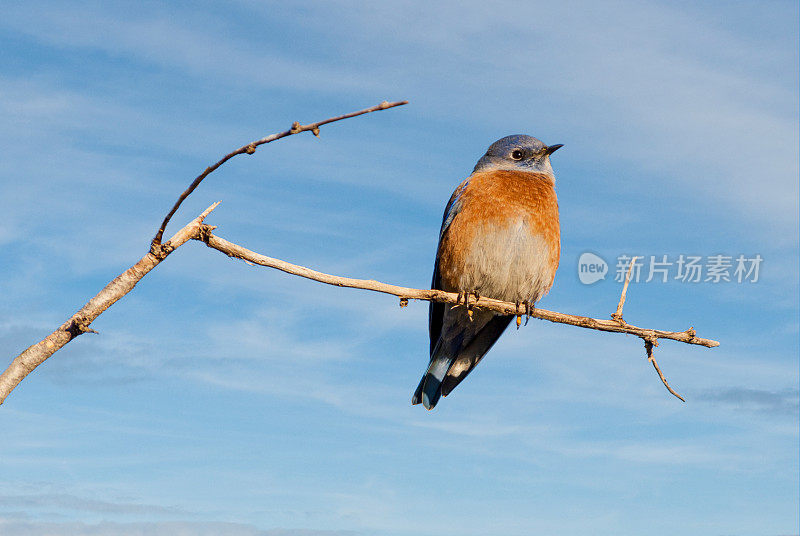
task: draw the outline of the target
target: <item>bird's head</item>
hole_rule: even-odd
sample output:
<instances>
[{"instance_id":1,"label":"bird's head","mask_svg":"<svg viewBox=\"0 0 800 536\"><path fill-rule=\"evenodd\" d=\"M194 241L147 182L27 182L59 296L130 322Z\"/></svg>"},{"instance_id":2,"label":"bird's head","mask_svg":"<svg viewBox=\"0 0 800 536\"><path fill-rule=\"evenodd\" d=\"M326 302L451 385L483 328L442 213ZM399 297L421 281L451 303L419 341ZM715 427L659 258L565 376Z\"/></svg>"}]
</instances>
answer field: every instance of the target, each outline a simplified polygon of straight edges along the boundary
<instances>
[{"instance_id":1,"label":"bird's head","mask_svg":"<svg viewBox=\"0 0 800 536\"><path fill-rule=\"evenodd\" d=\"M548 146L536 138L531 136L519 134L505 137L498 140L491 145L485 154L477 163L473 172L493 171L498 170L522 171L547 174L554 177L549 156L563 145L559 144Z\"/></svg>"}]
</instances>

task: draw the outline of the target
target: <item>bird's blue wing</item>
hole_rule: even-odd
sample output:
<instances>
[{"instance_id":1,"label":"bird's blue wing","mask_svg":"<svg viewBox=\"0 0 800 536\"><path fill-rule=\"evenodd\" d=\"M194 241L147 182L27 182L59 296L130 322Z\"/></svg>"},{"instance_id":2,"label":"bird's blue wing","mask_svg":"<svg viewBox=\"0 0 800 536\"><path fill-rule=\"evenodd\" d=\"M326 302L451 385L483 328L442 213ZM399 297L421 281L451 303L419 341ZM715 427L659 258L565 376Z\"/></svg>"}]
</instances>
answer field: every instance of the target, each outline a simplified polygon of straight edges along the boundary
<instances>
[{"instance_id":1,"label":"bird's blue wing","mask_svg":"<svg viewBox=\"0 0 800 536\"><path fill-rule=\"evenodd\" d=\"M412 398L412 404L418 404L423 402L423 391L426 385L426 379L430 377L436 377L436 386L442 380L448 369L452 359L446 356L437 356L437 345L441 348L440 340L442 333L446 308L445 303L430 301L429 309L430 362L428 371L423 377ZM444 291L439 270L439 250L443 238L453 220L461 208L461 197L470 179L466 179L454 191L444 211L433 274L431 288ZM425 407L434 407L428 403L431 399L434 406L441 390L433 387L431 382L428 388L436 391L435 395L428 393L428 399Z\"/></svg>"},{"instance_id":2,"label":"bird's blue wing","mask_svg":"<svg viewBox=\"0 0 800 536\"><path fill-rule=\"evenodd\" d=\"M465 179L456 189L453 193L445 209L442 223L431 285L431 289L443 290L439 269L438 251L443 237L449 226L461 207L461 196L470 179ZM431 301L429 305L429 320L430 352L432 356L437 342L440 336L442 328L445 305L444 303Z\"/></svg>"}]
</instances>

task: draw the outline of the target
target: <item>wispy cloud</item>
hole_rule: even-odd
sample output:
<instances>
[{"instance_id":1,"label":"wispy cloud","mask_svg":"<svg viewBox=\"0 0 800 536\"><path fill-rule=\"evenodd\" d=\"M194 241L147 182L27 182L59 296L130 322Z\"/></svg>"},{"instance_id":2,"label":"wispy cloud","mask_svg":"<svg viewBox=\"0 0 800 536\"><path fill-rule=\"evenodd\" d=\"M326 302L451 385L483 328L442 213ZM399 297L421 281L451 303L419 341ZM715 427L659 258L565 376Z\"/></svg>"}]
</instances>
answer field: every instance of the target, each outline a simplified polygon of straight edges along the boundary
<instances>
[{"instance_id":1,"label":"wispy cloud","mask_svg":"<svg viewBox=\"0 0 800 536\"><path fill-rule=\"evenodd\" d=\"M19 508L29 510L39 509L54 510L62 509L103 514L146 514L155 515L168 514L173 515L186 513L177 508L128 502L116 502L87 498L65 493L31 494L8 494L0 493L0 509L6 510Z\"/></svg>"},{"instance_id":2,"label":"wispy cloud","mask_svg":"<svg viewBox=\"0 0 800 536\"><path fill-rule=\"evenodd\" d=\"M184 12L180 25L171 17L168 9L150 9L121 19L113 6L109 4L90 7L78 5L66 9L58 5L51 5L42 10L32 10L21 6L8 12L4 20L5 27L48 44L75 49L89 49L117 55L124 55L136 61L165 68L175 68L199 78L213 77L237 84L255 84L264 88L290 88L307 90L320 85L328 91L362 90L373 85L370 80L356 72L330 65L324 62L306 61L280 54L269 47L262 47L247 40L235 37L235 32L215 31L207 31L214 20L207 14L193 10Z\"/></svg>"},{"instance_id":3,"label":"wispy cloud","mask_svg":"<svg viewBox=\"0 0 800 536\"><path fill-rule=\"evenodd\" d=\"M740 387L712 390L703 392L698 395L700 399L732 407L739 410L760 412L769 414L797 416L800 409L800 401L798 397L798 390L794 388L788 388L778 391Z\"/></svg>"},{"instance_id":4,"label":"wispy cloud","mask_svg":"<svg viewBox=\"0 0 800 536\"><path fill-rule=\"evenodd\" d=\"M6 534L13 534L19 536L41 536L45 534L49 536L214 536L353 536L360 533L350 531L294 529L277 529L263 530L249 524L224 522L176 521L152 522L110 522L106 521L94 524L79 522L50 522L18 521L0 518L0 531Z\"/></svg>"}]
</instances>

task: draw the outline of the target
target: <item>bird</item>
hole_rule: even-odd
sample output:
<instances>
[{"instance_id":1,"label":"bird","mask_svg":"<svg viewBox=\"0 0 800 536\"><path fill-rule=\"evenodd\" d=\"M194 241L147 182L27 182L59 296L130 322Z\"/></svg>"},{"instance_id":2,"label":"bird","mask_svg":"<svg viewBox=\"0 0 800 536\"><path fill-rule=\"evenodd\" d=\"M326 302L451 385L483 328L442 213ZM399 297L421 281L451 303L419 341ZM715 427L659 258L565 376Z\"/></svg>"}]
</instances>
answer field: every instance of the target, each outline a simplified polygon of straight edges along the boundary
<instances>
[{"instance_id":1,"label":"bird","mask_svg":"<svg viewBox=\"0 0 800 536\"><path fill-rule=\"evenodd\" d=\"M518 312L523 304L528 312L552 287L560 258L560 226L554 174L549 157L563 144L549 145L530 135L518 134L504 137L491 144L475 166L472 173L455 190L445 208L434 265L432 288L459 294L459 302L452 304L430 301L429 310L430 362L412 398L412 404L421 404L429 410L435 407L441 396L447 396L476 366L506 329L515 315L505 315L483 309L473 310L468 301L471 294L477 300L482 296L516 303ZM517 314L517 328L521 318Z\"/></svg>"}]
</instances>

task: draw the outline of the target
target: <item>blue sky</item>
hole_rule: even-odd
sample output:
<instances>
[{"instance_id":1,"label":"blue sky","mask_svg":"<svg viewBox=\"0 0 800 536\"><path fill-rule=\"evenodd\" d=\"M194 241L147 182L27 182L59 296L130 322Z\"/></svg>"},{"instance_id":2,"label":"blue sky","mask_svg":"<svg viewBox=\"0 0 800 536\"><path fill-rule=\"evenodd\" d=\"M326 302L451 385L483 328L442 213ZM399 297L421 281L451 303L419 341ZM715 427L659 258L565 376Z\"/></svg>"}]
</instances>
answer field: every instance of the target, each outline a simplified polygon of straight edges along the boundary
<instances>
[{"instance_id":1,"label":"blue sky","mask_svg":"<svg viewBox=\"0 0 800 536\"><path fill-rule=\"evenodd\" d=\"M5 5L0 24L0 297L0 345L8 360L60 324L102 286L141 256L164 213L197 172L230 150L272 132L390 100L410 99L411 105L325 127L320 138L296 135L231 162L204 182L174 219L173 231L217 199L224 202L209 219L221 236L262 253L333 273L420 287L429 283L441 214L448 197L492 141L523 132L565 146L553 157L562 222L562 260L554 288L541 307L604 318L614 310L620 289L611 277L588 287L578 281L577 258L590 250L614 265L619 254L763 256L758 283L640 283L631 285L624 317L638 326L696 330L723 343L713 350L662 341L656 355L671 384L688 399L684 405L663 390L637 339L535 321L505 335L473 375L431 413L408 404L427 362L427 305L417 302L401 310L392 297L322 285L237 262L195 243L182 247L93 325L101 335L80 337L37 370L0 406L0 534L72 536L162 534L246 536L422 535L785 535L798 533L798 3L673 2L375 3L59 3Z\"/></svg>"}]
</instances>

